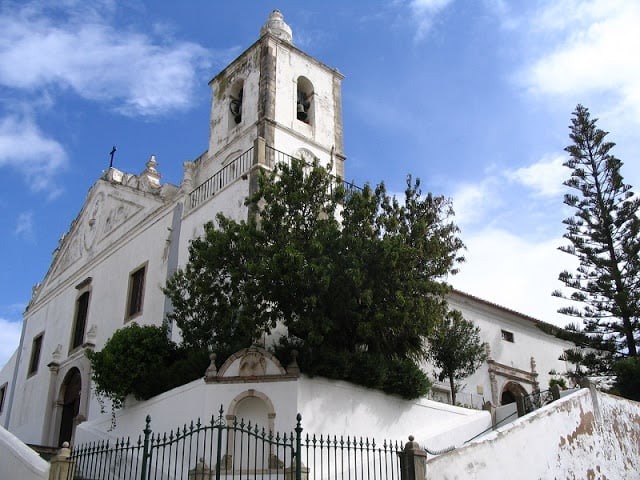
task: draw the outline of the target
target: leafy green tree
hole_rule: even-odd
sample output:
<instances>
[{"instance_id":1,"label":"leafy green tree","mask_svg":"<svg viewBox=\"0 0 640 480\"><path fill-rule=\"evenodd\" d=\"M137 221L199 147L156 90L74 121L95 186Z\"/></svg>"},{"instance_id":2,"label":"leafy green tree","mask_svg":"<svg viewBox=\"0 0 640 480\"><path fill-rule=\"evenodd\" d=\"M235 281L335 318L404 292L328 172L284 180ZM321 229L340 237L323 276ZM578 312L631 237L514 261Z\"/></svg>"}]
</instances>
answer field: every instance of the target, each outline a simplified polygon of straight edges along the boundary
<instances>
[{"instance_id":1,"label":"leafy green tree","mask_svg":"<svg viewBox=\"0 0 640 480\"><path fill-rule=\"evenodd\" d=\"M636 401L640 401L640 358L636 357L631 357L620 360L613 365L613 368L616 374L616 380L614 384L613 392L625 397Z\"/></svg>"},{"instance_id":2,"label":"leafy green tree","mask_svg":"<svg viewBox=\"0 0 640 480\"><path fill-rule=\"evenodd\" d=\"M91 362L92 378L96 386L96 391L99 395L110 399L114 408L120 408L128 395L132 394L138 399L146 399L162 391L163 373L175 357L176 345L168 339L166 329L162 327L150 326L141 326L134 322L128 326L116 331L105 344L102 350L95 352L87 349L87 355Z\"/></svg>"},{"instance_id":3,"label":"leafy green tree","mask_svg":"<svg viewBox=\"0 0 640 480\"><path fill-rule=\"evenodd\" d=\"M384 186L356 188L333 178L326 169L317 164L310 165L294 160L260 176L256 193L247 202L250 212L257 212L241 223L218 215L217 225L207 224L204 236L191 243L189 263L170 280L165 289L175 308L169 317L181 328L185 343L217 349L220 345L240 348L272 330L281 321L288 333L279 349L284 357L291 348L298 350L300 367L338 378L352 378L356 369L366 365L381 369L385 360L416 363L424 353L424 339L435 320L446 313L445 295L449 287L443 282L462 259L459 253L463 246L451 218L452 212L449 200L429 194L422 195L419 182L408 177L403 203L388 195ZM384 385L388 377L381 373L375 383Z\"/></svg>"},{"instance_id":4,"label":"leafy green tree","mask_svg":"<svg viewBox=\"0 0 640 480\"><path fill-rule=\"evenodd\" d=\"M92 379L99 397L108 398L111 402L113 409L121 408L126 397L132 395L138 399L146 399L202 376L209 363L209 358L205 350L194 348L187 349L181 348L169 339L166 327L141 326L134 322L129 325L116 331L109 339L100 351L87 350L86 353L91 363Z\"/></svg>"},{"instance_id":5,"label":"leafy green tree","mask_svg":"<svg viewBox=\"0 0 640 480\"><path fill-rule=\"evenodd\" d=\"M480 329L471 322L463 318L459 311L454 310L448 312L446 316L439 321L428 337L429 343L429 350L428 357L440 371L438 377L440 382L448 378L452 395L452 405L456 403L456 394L459 389L459 385L456 381L464 379L475 372L487 358L487 344L480 340Z\"/></svg>"},{"instance_id":6,"label":"leafy green tree","mask_svg":"<svg viewBox=\"0 0 640 480\"><path fill-rule=\"evenodd\" d=\"M583 333L594 339L592 343L600 348L614 342L614 349L635 358L638 354L640 302L640 221L638 214L640 199L633 194L630 186L624 183L621 173L622 162L611 154L614 143L605 140L608 133L596 127L597 119L592 119L587 108L579 104L573 113L570 129L570 137L573 143L565 149L571 157L563 164L571 170L571 176L564 184L577 192L565 194L564 203L574 209L574 215L564 220L567 230L564 236L571 243L559 249L578 258L579 265L575 272L563 271L558 277L571 292L569 296L558 290L553 294L582 304L581 308L572 305L559 309L561 313L581 319L584 324Z\"/></svg>"},{"instance_id":7,"label":"leafy green tree","mask_svg":"<svg viewBox=\"0 0 640 480\"><path fill-rule=\"evenodd\" d=\"M275 325L268 307L256 288L258 284L250 273L261 260L255 238L259 233L254 220L249 223L238 223L219 215L217 228L212 222L205 225L203 236L192 241L190 245L190 262L169 279L164 292L172 302L173 310L167 317L181 329L182 343L186 348L215 350L220 359L249 345Z\"/></svg>"}]
</instances>

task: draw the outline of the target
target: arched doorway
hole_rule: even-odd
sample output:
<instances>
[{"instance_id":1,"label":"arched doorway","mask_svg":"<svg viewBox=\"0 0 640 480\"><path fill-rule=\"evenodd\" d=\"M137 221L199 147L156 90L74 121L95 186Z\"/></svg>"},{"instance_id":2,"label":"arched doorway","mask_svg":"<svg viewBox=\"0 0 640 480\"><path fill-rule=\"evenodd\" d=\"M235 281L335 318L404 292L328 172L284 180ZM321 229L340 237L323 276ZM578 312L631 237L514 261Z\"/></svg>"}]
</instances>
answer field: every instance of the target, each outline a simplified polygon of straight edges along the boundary
<instances>
[{"instance_id":1,"label":"arched doorway","mask_svg":"<svg viewBox=\"0 0 640 480\"><path fill-rule=\"evenodd\" d=\"M79 412L81 395L81 389L82 383L80 371L76 368L72 368L67 374L61 388L59 399L62 410L58 442L60 447L65 441L71 443L75 425L75 419Z\"/></svg>"},{"instance_id":2,"label":"arched doorway","mask_svg":"<svg viewBox=\"0 0 640 480\"><path fill-rule=\"evenodd\" d=\"M264 472L272 468L279 468L283 465L272 445L263 443L262 439L274 431L275 411L272 403L268 396L261 392L250 389L238 395L230 404L226 418L229 425L240 425L240 429L234 428L228 431L224 463L225 469L244 469L248 471Z\"/></svg>"},{"instance_id":3,"label":"arched doorway","mask_svg":"<svg viewBox=\"0 0 640 480\"><path fill-rule=\"evenodd\" d=\"M515 403L518 397L526 396L527 394L526 390L522 386L516 382L510 381L503 388L501 396L501 405L506 405L511 403Z\"/></svg>"}]
</instances>

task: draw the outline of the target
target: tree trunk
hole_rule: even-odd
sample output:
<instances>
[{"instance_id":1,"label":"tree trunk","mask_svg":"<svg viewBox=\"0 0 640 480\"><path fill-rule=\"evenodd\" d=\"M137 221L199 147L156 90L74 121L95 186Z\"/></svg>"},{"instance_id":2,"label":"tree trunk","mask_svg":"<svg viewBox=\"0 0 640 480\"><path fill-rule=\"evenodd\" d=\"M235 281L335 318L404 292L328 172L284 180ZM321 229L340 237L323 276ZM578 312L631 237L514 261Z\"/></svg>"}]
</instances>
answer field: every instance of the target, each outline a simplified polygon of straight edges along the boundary
<instances>
[{"instance_id":1,"label":"tree trunk","mask_svg":"<svg viewBox=\"0 0 640 480\"><path fill-rule=\"evenodd\" d=\"M451 391L452 405L455 405L456 403L456 391L455 386L454 379L453 375L449 375L449 379Z\"/></svg>"}]
</instances>

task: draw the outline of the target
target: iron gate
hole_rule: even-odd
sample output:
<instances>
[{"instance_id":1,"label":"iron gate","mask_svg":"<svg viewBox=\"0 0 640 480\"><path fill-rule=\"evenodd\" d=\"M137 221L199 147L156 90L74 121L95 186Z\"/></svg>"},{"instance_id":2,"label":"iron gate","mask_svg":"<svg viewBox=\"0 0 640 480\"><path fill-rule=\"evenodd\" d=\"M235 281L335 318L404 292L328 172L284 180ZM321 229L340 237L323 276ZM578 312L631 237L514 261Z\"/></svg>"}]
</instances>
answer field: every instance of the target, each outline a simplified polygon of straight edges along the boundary
<instances>
[{"instance_id":1,"label":"iron gate","mask_svg":"<svg viewBox=\"0 0 640 480\"><path fill-rule=\"evenodd\" d=\"M374 439L351 436L311 435L302 436L301 417L298 413L295 429L291 432L282 434L270 432L256 425L235 419L230 423L225 422L222 409L205 424L198 420L166 433L154 433L151 429L151 418L147 416L145 428L136 441L126 437L112 443L104 441L82 445L73 449L71 457L73 464L68 480L149 480L153 479L174 480L248 480L252 479L291 480L321 479L334 480L400 480L400 458L402 443L385 441L378 445Z\"/></svg>"}]
</instances>

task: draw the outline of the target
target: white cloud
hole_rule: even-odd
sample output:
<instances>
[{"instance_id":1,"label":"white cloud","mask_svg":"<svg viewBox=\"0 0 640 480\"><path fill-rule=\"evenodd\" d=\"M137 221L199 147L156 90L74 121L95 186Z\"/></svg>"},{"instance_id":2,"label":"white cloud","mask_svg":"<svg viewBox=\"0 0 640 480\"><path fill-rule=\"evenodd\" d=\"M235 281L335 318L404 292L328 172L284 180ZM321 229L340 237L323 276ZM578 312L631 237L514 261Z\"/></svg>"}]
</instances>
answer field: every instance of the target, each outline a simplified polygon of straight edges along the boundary
<instances>
[{"instance_id":1,"label":"white cloud","mask_svg":"<svg viewBox=\"0 0 640 480\"><path fill-rule=\"evenodd\" d=\"M129 115L155 115L190 106L197 68L207 66L208 52L199 45L190 42L164 43L146 34L112 27L97 15L76 16L66 12L55 19L36 7L39 4L30 4L20 10L0 13L0 84L10 88L33 92L37 92L47 88L70 89L85 99L112 103L117 110Z\"/></svg>"},{"instance_id":2,"label":"white cloud","mask_svg":"<svg viewBox=\"0 0 640 480\"><path fill-rule=\"evenodd\" d=\"M529 166L520 168L516 170L505 172L505 176L509 179L519 183L533 190L533 194L549 197L559 196L563 190L563 181L567 179L568 175L567 170L563 165L565 157L559 155L557 156L547 156L543 158L538 162Z\"/></svg>"},{"instance_id":3,"label":"white cloud","mask_svg":"<svg viewBox=\"0 0 640 480\"><path fill-rule=\"evenodd\" d=\"M464 236L464 240L467 247L465 254L467 261L461 265L460 273L450 279L455 288L541 320L561 326L569 323L570 319L557 313L557 309L563 305L563 301L551 296L552 289L563 287L556 277L563 268L571 269L575 267L573 258L557 250L560 240L552 239L532 242L524 238L501 229L486 228Z\"/></svg>"},{"instance_id":4,"label":"white cloud","mask_svg":"<svg viewBox=\"0 0 640 480\"><path fill-rule=\"evenodd\" d=\"M0 368L5 365L8 360L18 347L21 333L21 322L10 320L0 317Z\"/></svg>"},{"instance_id":5,"label":"white cloud","mask_svg":"<svg viewBox=\"0 0 640 480\"><path fill-rule=\"evenodd\" d=\"M421 40L430 30L437 15L447 7L454 0L410 0L409 5L412 15L412 19L416 24L416 40Z\"/></svg>"},{"instance_id":6,"label":"white cloud","mask_svg":"<svg viewBox=\"0 0 640 480\"><path fill-rule=\"evenodd\" d=\"M512 11L512 4L504 0L483 0L485 7L494 15L495 15L500 22L500 26L505 30L512 30L519 28L521 21Z\"/></svg>"},{"instance_id":7,"label":"white cloud","mask_svg":"<svg viewBox=\"0 0 640 480\"><path fill-rule=\"evenodd\" d=\"M27 239L33 238L34 231L33 222L33 211L27 211L19 214L14 232L18 236Z\"/></svg>"},{"instance_id":8,"label":"white cloud","mask_svg":"<svg viewBox=\"0 0 640 480\"><path fill-rule=\"evenodd\" d=\"M55 182L55 175L67 166L67 155L63 147L56 141L46 136L38 127L32 119L24 117L10 116L0 119L0 167L12 167L23 174L34 191L48 191L51 197L59 192Z\"/></svg>"},{"instance_id":9,"label":"white cloud","mask_svg":"<svg viewBox=\"0 0 640 480\"><path fill-rule=\"evenodd\" d=\"M486 222L490 211L500 206L502 202L498 194L498 183L496 178L492 176L488 176L478 183L460 185L456 188L451 196L455 213L455 219L457 224L463 227Z\"/></svg>"},{"instance_id":10,"label":"white cloud","mask_svg":"<svg viewBox=\"0 0 640 480\"><path fill-rule=\"evenodd\" d=\"M548 3L536 14L530 16L530 30L532 49L538 52L518 74L519 81L532 93L571 98L574 102L579 99L582 103L593 104L592 99L610 96L614 99L612 110L631 110L637 122L640 115L640 56L637 51L640 44L640 3L634 0L595 0L587 1L565 0L555 0Z\"/></svg>"}]
</instances>

